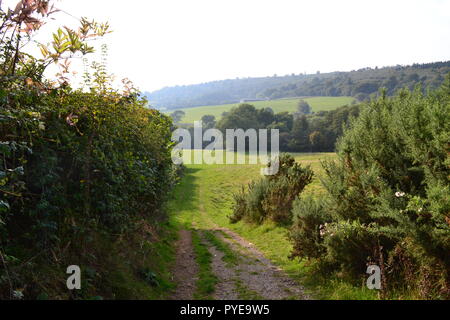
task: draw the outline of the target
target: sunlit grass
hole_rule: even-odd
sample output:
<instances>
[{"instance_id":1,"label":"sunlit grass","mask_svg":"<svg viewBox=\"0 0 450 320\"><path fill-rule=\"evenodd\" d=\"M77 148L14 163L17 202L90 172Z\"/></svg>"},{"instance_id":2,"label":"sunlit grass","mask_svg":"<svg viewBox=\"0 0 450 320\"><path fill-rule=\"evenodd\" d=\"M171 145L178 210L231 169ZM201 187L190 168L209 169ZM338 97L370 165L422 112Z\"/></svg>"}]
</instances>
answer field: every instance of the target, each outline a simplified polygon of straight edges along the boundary
<instances>
[{"instance_id":1,"label":"sunlit grass","mask_svg":"<svg viewBox=\"0 0 450 320\"><path fill-rule=\"evenodd\" d=\"M181 123L193 123L194 121L198 121L205 115L214 115L218 121L224 112L229 112L233 107L237 107L241 103L233 104L211 106L207 106L182 109L187 115L182 119ZM309 103L313 112L326 111L334 110L342 106L351 104L355 99L351 97L313 97L302 99ZM258 109L271 107L275 113L284 112L295 112L297 109L298 103L300 99L282 99L278 100L248 102L258 108ZM170 113L174 111L166 111Z\"/></svg>"},{"instance_id":2,"label":"sunlit grass","mask_svg":"<svg viewBox=\"0 0 450 320\"><path fill-rule=\"evenodd\" d=\"M263 254L295 279L306 285L309 292L314 298L327 299L371 299L376 298L374 293L362 287L354 287L344 282L334 279L327 281L310 276L308 265L303 262L288 259L292 250L292 246L287 236L288 230L284 227L268 222L261 225L257 225L240 222L236 224L231 224L228 217L233 213L234 194L247 185L253 180L261 178L260 169L264 166L247 164L241 165L201 165L188 165L186 175L174 194L175 199L171 203L172 218L186 227L193 227L200 230L210 230L216 226L225 227L237 233L255 245ZM337 158L334 153L319 153L315 154L293 154L295 160L304 165L310 165L315 173L314 179L304 192L316 196L321 196L325 191L320 182L320 177L324 174L321 165L321 160Z\"/></svg>"}]
</instances>

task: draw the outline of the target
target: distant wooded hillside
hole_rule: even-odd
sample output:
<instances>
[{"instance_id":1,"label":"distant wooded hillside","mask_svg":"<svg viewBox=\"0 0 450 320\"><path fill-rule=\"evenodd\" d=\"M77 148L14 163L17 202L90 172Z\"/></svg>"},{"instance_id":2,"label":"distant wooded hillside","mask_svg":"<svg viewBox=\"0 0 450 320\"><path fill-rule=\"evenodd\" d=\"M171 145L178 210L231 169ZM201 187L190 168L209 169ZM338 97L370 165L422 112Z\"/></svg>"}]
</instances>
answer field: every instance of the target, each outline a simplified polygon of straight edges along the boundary
<instances>
[{"instance_id":1,"label":"distant wooded hillside","mask_svg":"<svg viewBox=\"0 0 450 320\"><path fill-rule=\"evenodd\" d=\"M362 101L377 93L381 87L385 87L390 95L405 87L412 89L415 85L420 84L425 88L438 88L442 83L446 74L450 72L450 61L423 64L416 64L409 66L401 66L377 68L366 68L349 72L337 72L322 74L318 73L310 75L296 74L285 76L276 76L260 78L250 78L216 81L194 85L169 87L150 93L145 93L153 106L174 109L187 108L191 107L237 103L244 99L274 99L294 97L317 96L352 96Z\"/></svg>"}]
</instances>

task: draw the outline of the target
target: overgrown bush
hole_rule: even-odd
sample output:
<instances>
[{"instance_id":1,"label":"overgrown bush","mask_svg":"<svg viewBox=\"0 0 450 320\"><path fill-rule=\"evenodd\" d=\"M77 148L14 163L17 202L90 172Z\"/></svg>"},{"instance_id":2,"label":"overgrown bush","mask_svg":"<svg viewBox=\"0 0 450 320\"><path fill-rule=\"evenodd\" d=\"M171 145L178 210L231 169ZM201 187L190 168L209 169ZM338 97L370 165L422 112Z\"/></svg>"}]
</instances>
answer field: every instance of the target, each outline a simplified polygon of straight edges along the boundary
<instances>
[{"instance_id":1,"label":"overgrown bush","mask_svg":"<svg viewBox=\"0 0 450 320\"><path fill-rule=\"evenodd\" d=\"M338 162L323 162L326 175L322 182L327 191L326 202L318 209L307 201L297 204L295 210L295 222L291 232L294 248L293 256L304 258L317 258L321 261L327 261L334 266L337 273L353 279L355 283L361 283L367 264L376 264L381 267L385 281L383 293L404 289L416 296L423 298L450 298L450 188L449 184L450 170L450 75L441 89L424 95L420 88L412 92L405 90L392 99L384 95L364 106L359 119L354 119L338 144ZM318 237L318 225L326 225ZM314 220L309 214L319 210Z\"/></svg>"},{"instance_id":2,"label":"overgrown bush","mask_svg":"<svg viewBox=\"0 0 450 320\"><path fill-rule=\"evenodd\" d=\"M86 81L84 89L72 89L67 78L70 57L74 54L86 54L94 50L87 45L87 39L104 35L108 26L83 19L78 30L60 29L54 34L52 46L40 46L44 58L38 59L20 51L24 42L28 41L53 11L48 1L20 1L15 10L0 11L3 22L0 31L2 38L0 56L0 298L35 298L44 292L46 296L54 297L61 292L69 293L63 286L66 267L72 264L81 264L84 270L97 269L96 278L88 277L83 286L92 290L83 291L84 297L103 290L113 296L106 280L96 287L90 284L109 273L114 266L108 250L116 250L114 257L129 255L130 263L137 260L123 248L133 239L133 235L147 230L134 251L150 253L144 247L146 237L154 232L154 225L164 217L162 206L177 173L171 166L171 119L157 111L145 108L147 103L127 82L123 93L111 88L104 65L93 65L94 71L91 81ZM42 75L48 64L57 64L62 70L55 82L46 80Z\"/></svg>"},{"instance_id":3,"label":"overgrown bush","mask_svg":"<svg viewBox=\"0 0 450 320\"><path fill-rule=\"evenodd\" d=\"M322 200L315 199L312 196L300 197L293 203L293 222L290 234L290 238L294 245L292 256L299 256L311 258L315 258L319 257L324 253L325 249L323 241L327 226L331 219L331 218L324 209L325 205Z\"/></svg>"},{"instance_id":4,"label":"overgrown bush","mask_svg":"<svg viewBox=\"0 0 450 320\"><path fill-rule=\"evenodd\" d=\"M300 164L296 163L294 158L287 154L282 154L279 160L279 172L275 175L263 178L250 184L247 191L244 189L235 196L234 212L230 219L234 223L243 219L257 223L262 223L266 218L278 223L289 223L291 220L291 213L292 205L297 196L303 191L306 186L312 182L313 172L309 167L303 168Z\"/></svg>"}]
</instances>

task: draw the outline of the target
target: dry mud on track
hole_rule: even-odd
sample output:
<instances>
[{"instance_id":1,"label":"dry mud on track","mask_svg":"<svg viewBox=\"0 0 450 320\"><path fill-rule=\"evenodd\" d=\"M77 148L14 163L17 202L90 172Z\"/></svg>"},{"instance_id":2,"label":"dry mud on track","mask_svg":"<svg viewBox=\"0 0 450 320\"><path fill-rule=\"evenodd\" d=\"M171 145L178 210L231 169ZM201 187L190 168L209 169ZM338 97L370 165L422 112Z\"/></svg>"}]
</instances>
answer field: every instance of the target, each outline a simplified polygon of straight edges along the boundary
<instances>
[{"instance_id":1,"label":"dry mud on track","mask_svg":"<svg viewBox=\"0 0 450 320\"><path fill-rule=\"evenodd\" d=\"M219 281L215 287L213 298L217 300L256 300L260 299L275 300L291 299L300 300L310 299L304 292L304 288L285 274L281 269L277 267L269 260L253 245L232 231L222 228L217 228L213 230L205 230L210 232L221 242L230 249L236 258L233 264L222 259L226 255L205 237L205 231L197 230L202 240L202 244L207 247L212 255L212 269ZM185 237L180 239L177 260L174 272L180 273L175 275L175 280L178 284L178 288L173 298L183 300L192 298L192 294L195 290L195 273L198 269L192 249L192 243L187 242L191 239L189 231L184 230L181 234ZM190 255L185 253L190 251Z\"/></svg>"},{"instance_id":2,"label":"dry mud on track","mask_svg":"<svg viewBox=\"0 0 450 320\"><path fill-rule=\"evenodd\" d=\"M171 297L172 300L192 300L195 289L195 284L197 280L198 267L195 258L192 242L192 235L190 231L185 230L181 230L179 234L179 239L176 245L176 259L173 271L173 279L177 285L177 287L174 293Z\"/></svg>"}]
</instances>

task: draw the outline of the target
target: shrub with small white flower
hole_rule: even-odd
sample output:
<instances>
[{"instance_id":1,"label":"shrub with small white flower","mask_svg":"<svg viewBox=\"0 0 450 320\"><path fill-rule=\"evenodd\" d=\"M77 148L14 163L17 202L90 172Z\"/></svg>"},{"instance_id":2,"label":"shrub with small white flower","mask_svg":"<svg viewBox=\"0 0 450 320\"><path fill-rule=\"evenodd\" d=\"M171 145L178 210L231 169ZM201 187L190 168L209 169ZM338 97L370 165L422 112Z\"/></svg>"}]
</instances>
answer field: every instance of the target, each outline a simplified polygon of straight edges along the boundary
<instances>
[{"instance_id":1,"label":"shrub with small white flower","mask_svg":"<svg viewBox=\"0 0 450 320\"><path fill-rule=\"evenodd\" d=\"M412 92L405 90L392 99L384 95L362 107L361 116L353 121L338 144L338 162L328 161L323 164L326 176L323 180L328 195L318 200L300 199L294 205L294 221L290 234L294 249L292 256L317 260L327 267L327 275L331 265L336 274L358 284L365 276L367 260L379 265L387 279L382 292L399 292L406 288L420 299L450 298L450 164L450 74L442 88L425 96L419 88Z\"/></svg>"}]
</instances>

